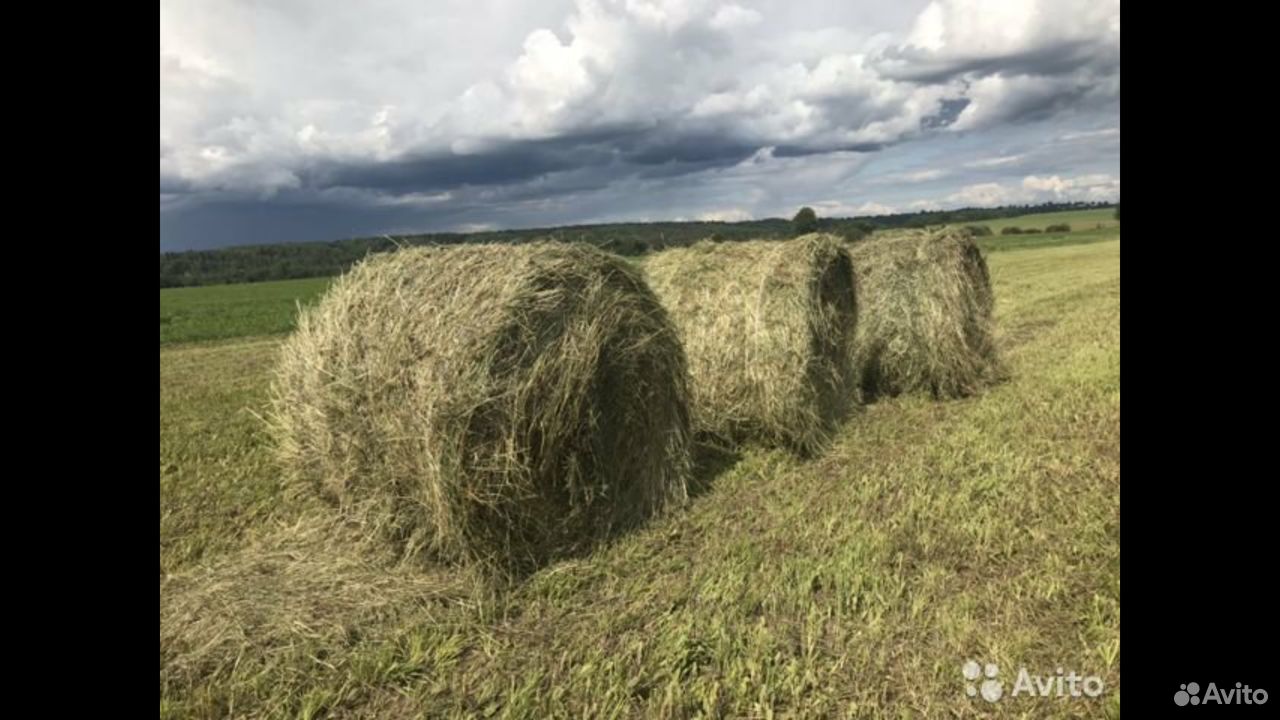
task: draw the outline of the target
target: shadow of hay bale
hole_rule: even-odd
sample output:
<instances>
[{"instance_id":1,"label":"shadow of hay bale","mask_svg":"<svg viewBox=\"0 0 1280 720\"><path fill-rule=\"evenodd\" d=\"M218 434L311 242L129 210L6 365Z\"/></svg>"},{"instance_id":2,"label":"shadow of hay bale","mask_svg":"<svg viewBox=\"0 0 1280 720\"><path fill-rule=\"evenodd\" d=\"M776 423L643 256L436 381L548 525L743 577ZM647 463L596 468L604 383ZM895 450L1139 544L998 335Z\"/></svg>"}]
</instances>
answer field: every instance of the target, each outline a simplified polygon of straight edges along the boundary
<instances>
[{"instance_id":1,"label":"shadow of hay bale","mask_svg":"<svg viewBox=\"0 0 1280 720\"><path fill-rule=\"evenodd\" d=\"M717 442L714 438L702 437L693 442L692 459L692 471L688 485L689 497L695 498L711 490L718 478L729 471L741 461L743 455L737 449Z\"/></svg>"}]
</instances>

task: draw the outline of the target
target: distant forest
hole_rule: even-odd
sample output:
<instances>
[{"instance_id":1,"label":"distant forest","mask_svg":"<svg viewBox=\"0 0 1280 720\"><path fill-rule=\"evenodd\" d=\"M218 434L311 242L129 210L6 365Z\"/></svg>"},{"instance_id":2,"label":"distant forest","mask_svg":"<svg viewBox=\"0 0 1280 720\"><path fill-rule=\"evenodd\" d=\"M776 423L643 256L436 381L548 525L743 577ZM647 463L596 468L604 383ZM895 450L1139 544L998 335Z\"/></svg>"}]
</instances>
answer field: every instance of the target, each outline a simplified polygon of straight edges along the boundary
<instances>
[{"instance_id":1,"label":"distant forest","mask_svg":"<svg viewBox=\"0 0 1280 720\"><path fill-rule=\"evenodd\" d=\"M231 247L213 250L160 253L160 288L250 282L337 275L368 254L392 250L399 246L481 243L513 244L545 239L587 242L621 255L634 256L670 247L686 246L703 239L725 241L787 237L797 233L797 221L779 218L738 222L671 222L607 224L466 233L438 233L358 238L325 242L307 242ZM864 218L817 218L817 229L856 240L880 229L919 227L955 223L965 223L1037 213L1112 207L1107 203L1051 203L1047 204L935 211Z\"/></svg>"}]
</instances>

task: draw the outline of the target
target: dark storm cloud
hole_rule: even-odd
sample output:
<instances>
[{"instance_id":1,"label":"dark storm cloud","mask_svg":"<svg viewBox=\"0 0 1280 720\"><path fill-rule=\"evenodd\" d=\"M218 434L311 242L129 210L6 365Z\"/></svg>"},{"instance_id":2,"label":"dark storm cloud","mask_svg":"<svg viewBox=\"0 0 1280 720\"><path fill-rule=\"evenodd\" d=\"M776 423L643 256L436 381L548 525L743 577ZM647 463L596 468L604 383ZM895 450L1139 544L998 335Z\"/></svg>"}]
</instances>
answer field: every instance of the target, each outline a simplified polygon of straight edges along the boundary
<instances>
[{"instance_id":1,"label":"dark storm cloud","mask_svg":"<svg viewBox=\"0 0 1280 720\"><path fill-rule=\"evenodd\" d=\"M332 240L381 234L403 224L434 226L447 225L463 211L446 208L428 212L406 207L381 207L334 203L311 199L277 197L269 199L211 199L199 204L160 214L161 251L207 249L232 245L247 245L318 240Z\"/></svg>"},{"instance_id":2,"label":"dark storm cloud","mask_svg":"<svg viewBox=\"0 0 1280 720\"><path fill-rule=\"evenodd\" d=\"M393 195L447 190L467 186L493 186L518 184L582 169L608 169L607 175L624 176L637 172L657 177L684 174L735 164L760 149L760 144L733 139L725 134L702 133L683 135L671 128L646 129L633 127L566 135L549 139L499 143L483 150L467 154L441 153L399 160L364 163L320 163L298 173L303 187L317 191L338 187L368 189Z\"/></svg>"},{"instance_id":3,"label":"dark storm cloud","mask_svg":"<svg viewBox=\"0 0 1280 720\"><path fill-rule=\"evenodd\" d=\"M159 185L161 194L183 194L195 191L191 182L175 177L161 174Z\"/></svg>"},{"instance_id":4,"label":"dark storm cloud","mask_svg":"<svg viewBox=\"0 0 1280 720\"><path fill-rule=\"evenodd\" d=\"M878 67L885 77L927 84L939 84L968 75L980 76L997 74L1016 75L1055 76L1068 74L1086 66L1097 66L1100 60L1096 42L1076 41L1005 55L984 56L937 59L911 48L893 48L885 52Z\"/></svg>"},{"instance_id":5,"label":"dark storm cloud","mask_svg":"<svg viewBox=\"0 0 1280 720\"><path fill-rule=\"evenodd\" d=\"M714 133L705 131L684 135L674 131L659 131L635 138L636 142L620 146L622 159L629 164L647 165L688 164L700 166L734 164L748 157L760 148L759 143L752 143L734 139L724 132Z\"/></svg>"},{"instance_id":6,"label":"dark storm cloud","mask_svg":"<svg viewBox=\"0 0 1280 720\"><path fill-rule=\"evenodd\" d=\"M631 129L605 130L539 140L495 143L493 147L480 152L461 154L451 152L437 153L393 161L320 165L301 173L304 185L311 188L342 187L367 188L395 193L433 191L468 185L498 185L525 181L557 172L585 166L610 164L616 157L615 143L622 142L638 131Z\"/></svg>"},{"instance_id":7,"label":"dark storm cloud","mask_svg":"<svg viewBox=\"0 0 1280 720\"><path fill-rule=\"evenodd\" d=\"M773 156L781 158L800 157L842 152L868 153L881 151L891 144L885 143L854 143L850 144L814 146L806 146L787 144L774 146Z\"/></svg>"}]
</instances>

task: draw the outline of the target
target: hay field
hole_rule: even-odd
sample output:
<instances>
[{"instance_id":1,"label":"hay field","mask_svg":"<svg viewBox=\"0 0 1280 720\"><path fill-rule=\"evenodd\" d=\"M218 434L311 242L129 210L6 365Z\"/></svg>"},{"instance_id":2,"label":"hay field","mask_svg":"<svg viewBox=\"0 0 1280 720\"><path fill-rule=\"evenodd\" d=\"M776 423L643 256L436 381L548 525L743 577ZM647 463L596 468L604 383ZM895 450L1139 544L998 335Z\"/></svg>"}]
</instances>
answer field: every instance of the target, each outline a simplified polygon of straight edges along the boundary
<instances>
[{"instance_id":1,"label":"hay field","mask_svg":"<svg viewBox=\"0 0 1280 720\"><path fill-rule=\"evenodd\" d=\"M160 350L160 595L181 598L195 620L229 603L183 590L225 565L241 571L222 576L260 634L181 623L169 633L210 633L198 674L162 673L160 717L478 717L1095 717L1119 714L1119 239L990 254L997 337L1011 379L971 398L940 403L910 396L877 402L843 426L826 454L806 462L784 451L751 450L704 465L691 504L583 558L547 566L507 593L491 593L464 578L377 573L368 560L307 544L306 529L321 510L315 499L284 492L261 422L278 337L165 346ZM967 698L960 666L970 658L1051 675L1058 666L1103 677L1106 690L1098 700L1008 698L995 705ZM330 599L297 608L287 603L290 588Z\"/></svg>"}]
</instances>

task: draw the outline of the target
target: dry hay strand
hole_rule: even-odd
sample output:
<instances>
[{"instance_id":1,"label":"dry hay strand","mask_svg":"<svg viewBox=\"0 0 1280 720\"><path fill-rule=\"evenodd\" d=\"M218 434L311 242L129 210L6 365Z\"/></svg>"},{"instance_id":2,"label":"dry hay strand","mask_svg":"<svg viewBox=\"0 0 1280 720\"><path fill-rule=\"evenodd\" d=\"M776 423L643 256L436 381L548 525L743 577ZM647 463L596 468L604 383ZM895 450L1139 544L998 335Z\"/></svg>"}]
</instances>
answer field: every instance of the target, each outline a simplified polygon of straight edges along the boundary
<instances>
[{"instance_id":1,"label":"dry hay strand","mask_svg":"<svg viewBox=\"0 0 1280 720\"><path fill-rule=\"evenodd\" d=\"M400 627L432 623L452 608L485 602L491 592L483 578L455 570L440 569L432 573L403 565L395 566L351 534L335 516L321 517L312 515L291 526L265 532L237 552L224 555L207 564L160 579L160 680L162 697L189 697L197 688L248 689L256 684L253 679L271 674L277 682L290 674L289 667L323 662L337 673L349 672L348 662L359 649L396 641Z\"/></svg>"},{"instance_id":2,"label":"dry hay strand","mask_svg":"<svg viewBox=\"0 0 1280 720\"><path fill-rule=\"evenodd\" d=\"M861 313L853 344L853 364L864 400L919 391L941 399L970 394L997 377L999 365L992 332L994 299L986 261L969 233L961 229L937 229L878 236L852 245L850 251L858 278Z\"/></svg>"},{"instance_id":3,"label":"dry hay strand","mask_svg":"<svg viewBox=\"0 0 1280 720\"><path fill-rule=\"evenodd\" d=\"M539 242L531 244L413 248L370 257L337 281L318 304L301 314L297 331L284 345L272 394L272 424L280 458L292 481L314 488L363 524L368 535L390 541L402 559L475 563L513 575L574 553L687 497L690 434L686 359L672 324L638 272L620 259L585 245Z\"/></svg>"},{"instance_id":4,"label":"dry hay strand","mask_svg":"<svg viewBox=\"0 0 1280 720\"><path fill-rule=\"evenodd\" d=\"M857 321L858 310L851 261L840 240L830 235L813 234L786 241L702 242L690 247L665 251L647 261L646 271L655 292L668 309L683 338L693 384L694 428L718 440L733 443L752 440L790 448L808 456L821 450L849 408L851 395L848 345Z\"/></svg>"}]
</instances>

